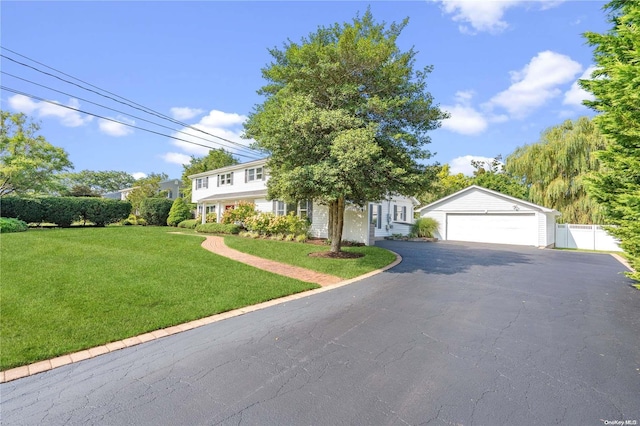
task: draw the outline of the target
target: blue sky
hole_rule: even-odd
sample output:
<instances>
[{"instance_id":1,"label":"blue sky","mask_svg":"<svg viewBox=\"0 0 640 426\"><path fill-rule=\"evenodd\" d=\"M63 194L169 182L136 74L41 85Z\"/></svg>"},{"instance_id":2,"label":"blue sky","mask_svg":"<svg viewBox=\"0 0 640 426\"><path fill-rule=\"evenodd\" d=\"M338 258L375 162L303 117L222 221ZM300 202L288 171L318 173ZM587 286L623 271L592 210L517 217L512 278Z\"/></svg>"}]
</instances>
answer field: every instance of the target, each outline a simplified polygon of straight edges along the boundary
<instances>
[{"instance_id":1,"label":"blue sky","mask_svg":"<svg viewBox=\"0 0 640 426\"><path fill-rule=\"evenodd\" d=\"M470 158L506 156L519 146L537 141L543 129L582 115L593 115L581 102L588 95L577 87L576 81L589 75L593 65L592 50L581 35L586 31L605 32L609 28L601 1L540 0L536 1L426 1L326 2L296 1L89 2L3 1L0 11L2 55L60 76L45 65L212 134L242 144L242 121L264 99L255 92L264 84L260 70L270 62L269 48L281 46L288 38L296 42L319 27L347 21L370 7L376 20L389 22L411 19L398 41L402 49L416 48L416 68L434 65L427 87L439 105L453 116L431 134L432 143L425 148L437 154L430 161L451 164L453 172L471 173ZM208 149L129 127L4 90L1 94L1 109L29 114L41 123L41 132L53 145L64 147L77 170L122 170L136 175L163 172L178 178L189 155L204 155ZM30 95L162 133L216 147L219 140L56 79L2 57L2 85ZM257 157L251 152L238 149L239 159L247 161ZM108 110L88 102L98 103L120 111ZM21 80L17 77L37 83L46 88ZM158 128L155 123L176 129ZM18 54L42 63L33 63Z\"/></svg>"}]
</instances>

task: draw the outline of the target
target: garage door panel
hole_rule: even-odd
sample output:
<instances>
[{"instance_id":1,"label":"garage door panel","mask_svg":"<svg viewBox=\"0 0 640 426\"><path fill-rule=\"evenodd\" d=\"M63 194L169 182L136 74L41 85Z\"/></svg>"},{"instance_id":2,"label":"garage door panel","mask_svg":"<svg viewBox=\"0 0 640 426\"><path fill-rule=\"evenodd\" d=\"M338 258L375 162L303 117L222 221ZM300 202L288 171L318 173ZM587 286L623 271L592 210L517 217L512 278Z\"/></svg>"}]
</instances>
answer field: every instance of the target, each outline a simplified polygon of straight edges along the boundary
<instances>
[{"instance_id":1,"label":"garage door panel","mask_svg":"<svg viewBox=\"0 0 640 426\"><path fill-rule=\"evenodd\" d=\"M537 245L537 222L534 214L447 214L447 240L525 245Z\"/></svg>"}]
</instances>

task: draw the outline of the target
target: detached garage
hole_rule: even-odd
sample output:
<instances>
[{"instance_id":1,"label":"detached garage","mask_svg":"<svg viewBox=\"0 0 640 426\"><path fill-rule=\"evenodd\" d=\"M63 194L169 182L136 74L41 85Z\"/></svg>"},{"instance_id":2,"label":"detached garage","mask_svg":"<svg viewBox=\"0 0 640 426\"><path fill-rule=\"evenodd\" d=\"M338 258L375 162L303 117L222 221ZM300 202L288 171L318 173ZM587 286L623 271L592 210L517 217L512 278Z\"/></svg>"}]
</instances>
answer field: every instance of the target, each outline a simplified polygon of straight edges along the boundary
<instances>
[{"instance_id":1,"label":"detached garage","mask_svg":"<svg viewBox=\"0 0 640 426\"><path fill-rule=\"evenodd\" d=\"M555 243L555 227L556 217L560 215L558 211L544 207L491 190L474 185L441 199L417 210L421 217L430 217L436 219L439 224L439 228L435 236L442 240L462 241L522 245L544 247L553 247Z\"/></svg>"}]
</instances>

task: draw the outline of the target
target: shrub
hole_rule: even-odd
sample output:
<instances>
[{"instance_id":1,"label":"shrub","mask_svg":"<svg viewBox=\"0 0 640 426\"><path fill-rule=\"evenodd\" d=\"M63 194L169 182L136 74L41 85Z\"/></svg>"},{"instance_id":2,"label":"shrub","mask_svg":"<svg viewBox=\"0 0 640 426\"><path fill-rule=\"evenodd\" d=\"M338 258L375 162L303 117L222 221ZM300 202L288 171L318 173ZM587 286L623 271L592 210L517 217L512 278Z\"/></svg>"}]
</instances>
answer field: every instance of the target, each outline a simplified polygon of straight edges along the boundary
<instances>
[{"instance_id":1,"label":"shrub","mask_svg":"<svg viewBox=\"0 0 640 426\"><path fill-rule=\"evenodd\" d=\"M195 229L198 224L200 223L198 220L194 219L186 219L188 220L184 220L178 224L178 228Z\"/></svg>"},{"instance_id":2,"label":"shrub","mask_svg":"<svg viewBox=\"0 0 640 426\"><path fill-rule=\"evenodd\" d=\"M245 221L251 217L255 216L257 213L254 203L240 201L235 207L235 208L224 211L221 221L224 224L233 224L231 223L241 224L244 226Z\"/></svg>"},{"instance_id":3,"label":"shrub","mask_svg":"<svg viewBox=\"0 0 640 426\"><path fill-rule=\"evenodd\" d=\"M211 212L206 214L205 221L207 223L217 223L217 215L215 212Z\"/></svg>"},{"instance_id":4,"label":"shrub","mask_svg":"<svg viewBox=\"0 0 640 426\"><path fill-rule=\"evenodd\" d=\"M21 220L13 218L0 218L0 233L23 232L28 230L28 226L27 223Z\"/></svg>"},{"instance_id":5,"label":"shrub","mask_svg":"<svg viewBox=\"0 0 640 426\"><path fill-rule=\"evenodd\" d=\"M276 216L272 213L258 213L258 214L248 218L243 222L246 229L268 236L272 235L281 234L285 235L292 234L292 235L307 234L309 229L309 222L304 218L300 218L292 214L284 216Z\"/></svg>"},{"instance_id":6,"label":"shrub","mask_svg":"<svg viewBox=\"0 0 640 426\"><path fill-rule=\"evenodd\" d=\"M14 196L0 198L0 207L3 217L8 218L16 218L28 223L39 223L44 222L44 212L41 206L41 199L35 198L25 198Z\"/></svg>"},{"instance_id":7,"label":"shrub","mask_svg":"<svg viewBox=\"0 0 640 426\"><path fill-rule=\"evenodd\" d=\"M111 223L115 223L127 217L131 209L131 204L127 201L123 201L111 199L91 198L76 198L79 211L80 220L84 222L93 222L97 226L101 227Z\"/></svg>"},{"instance_id":8,"label":"shrub","mask_svg":"<svg viewBox=\"0 0 640 426\"><path fill-rule=\"evenodd\" d=\"M295 237L295 241L298 242L303 243L307 241L307 235L305 234L300 234Z\"/></svg>"},{"instance_id":9,"label":"shrub","mask_svg":"<svg viewBox=\"0 0 640 426\"><path fill-rule=\"evenodd\" d=\"M172 226L176 226L181 222L185 220L191 219L192 215L191 209L189 205L181 198L176 198L171 207L167 220L167 225Z\"/></svg>"},{"instance_id":10,"label":"shrub","mask_svg":"<svg viewBox=\"0 0 640 426\"><path fill-rule=\"evenodd\" d=\"M238 234L240 231L240 226L233 224L211 223L206 223L204 224L198 224L195 228L196 232L209 233L234 234Z\"/></svg>"},{"instance_id":11,"label":"shrub","mask_svg":"<svg viewBox=\"0 0 640 426\"><path fill-rule=\"evenodd\" d=\"M439 225L438 220L428 217L423 217L416 220L412 227L411 233L416 235L418 237L425 238L432 238L434 232L438 229Z\"/></svg>"},{"instance_id":12,"label":"shrub","mask_svg":"<svg viewBox=\"0 0 640 426\"><path fill-rule=\"evenodd\" d=\"M140 207L140 215L149 225L166 226L168 217L173 203L170 199L164 198L147 198L142 200Z\"/></svg>"}]
</instances>

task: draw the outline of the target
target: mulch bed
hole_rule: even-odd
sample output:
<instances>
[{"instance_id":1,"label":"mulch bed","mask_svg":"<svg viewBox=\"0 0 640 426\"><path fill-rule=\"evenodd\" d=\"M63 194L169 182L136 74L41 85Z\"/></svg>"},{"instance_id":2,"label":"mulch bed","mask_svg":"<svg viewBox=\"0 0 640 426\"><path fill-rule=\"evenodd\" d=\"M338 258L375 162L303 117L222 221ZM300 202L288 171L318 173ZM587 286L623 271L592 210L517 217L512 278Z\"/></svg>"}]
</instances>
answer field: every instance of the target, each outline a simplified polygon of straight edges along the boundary
<instances>
[{"instance_id":1,"label":"mulch bed","mask_svg":"<svg viewBox=\"0 0 640 426\"><path fill-rule=\"evenodd\" d=\"M316 252L308 254L311 257L325 258L340 259L350 259L359 258L364 256L364 254L360 253L346 252L342 251L335 253L328 251L323 252Z\"/></svg>"}]
</instances>

